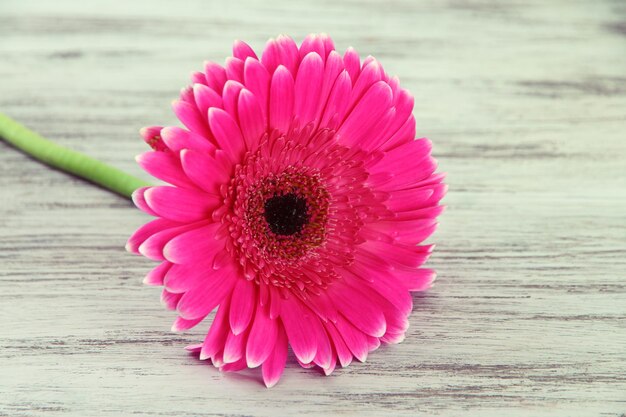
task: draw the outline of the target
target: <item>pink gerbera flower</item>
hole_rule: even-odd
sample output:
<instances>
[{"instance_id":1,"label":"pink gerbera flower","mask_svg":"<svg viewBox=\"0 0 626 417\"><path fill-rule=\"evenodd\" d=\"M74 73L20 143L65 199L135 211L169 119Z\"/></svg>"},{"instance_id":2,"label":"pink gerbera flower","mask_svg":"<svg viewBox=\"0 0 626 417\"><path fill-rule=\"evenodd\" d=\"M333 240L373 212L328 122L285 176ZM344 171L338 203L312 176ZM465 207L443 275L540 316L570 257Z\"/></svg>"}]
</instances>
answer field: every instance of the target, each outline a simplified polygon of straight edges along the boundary
<instances>
[{"instance_id":1,"label":"pink gerbera flower","mask_svg":"<svg viewBox=\"0 0 626 417\"><path fill-rule=\"evenodd\" d=\"M173 104L174 111L185 127L149 127L141 133L154 150L138 156L138 162L148 173L172 185L137 189L133 197L138 208L157 218L136 231L128 242L128 250L160 262L146 277L145 283L164 286L162 300L179 314L172 328L178 331L193 327L218 308L204 342L188 348L226 372L261 366L266 386L275 385L285 366L288 344L303 367L319 366L329 375L338 363L345 367L355 358L361 361L382 343L397 343L403 339L412 307L411 291L426 290L435 278L435 271L419 268L431 253L431 245L418 245L434 232L445 190L427 139L414 140L413 97L370 56L362 62L351 47L342 56L336 52L332 41L327 35L308 36L299 47L286 35L268 42L260 59L247 44L237 41L224 67L207 61L204 72L193 73L193 85L183 90L180 99Z\"/></svg>"}]
</instances>

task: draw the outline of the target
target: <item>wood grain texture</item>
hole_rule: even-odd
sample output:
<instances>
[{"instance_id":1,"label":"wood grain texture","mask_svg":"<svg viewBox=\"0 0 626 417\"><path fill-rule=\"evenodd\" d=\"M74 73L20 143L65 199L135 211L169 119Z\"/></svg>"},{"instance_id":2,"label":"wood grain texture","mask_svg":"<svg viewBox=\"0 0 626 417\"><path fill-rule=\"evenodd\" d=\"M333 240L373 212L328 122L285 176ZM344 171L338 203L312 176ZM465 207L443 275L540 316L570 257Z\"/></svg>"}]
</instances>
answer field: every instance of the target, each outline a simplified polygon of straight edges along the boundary
<instances>
[{"instance_id":1,"label":"wood grain texture","mask_svg":"<svg viewBox=\"0 0 626 417\"><path fill-rule=\"evenodd\" d=\"M438 283L429 293L417 295L406 342L381 348L361 364L354 364L326 378L290 362L281 383L269 391L261 386L257 372L225 375L188 355L182 348L201 339L207 326L179 335L168 330L175 316L159 304L159 291L140 284L151 262L124 252L126 237L147 218L128 202L36 163L0 142L0 416L228 415L239 416L353 415L618 416L626 414L626 4L622 0L545 0L521 1L475 0L243 1L77 1L1 0L0 5L0 110L61 143L142 176L132 157L145 149L136 132L144 125L176 123L168 105L204 59L223 60L233 40L240 37L259 49L269 37L285 32L300 40L308 32L328 32L342 50L351 44L364 55L373 54L415 94L418 134L432 138L441 169L449 174L448 209L433 240L438 245L429 265L439 271Z\"/></svg>"}]
</instances>

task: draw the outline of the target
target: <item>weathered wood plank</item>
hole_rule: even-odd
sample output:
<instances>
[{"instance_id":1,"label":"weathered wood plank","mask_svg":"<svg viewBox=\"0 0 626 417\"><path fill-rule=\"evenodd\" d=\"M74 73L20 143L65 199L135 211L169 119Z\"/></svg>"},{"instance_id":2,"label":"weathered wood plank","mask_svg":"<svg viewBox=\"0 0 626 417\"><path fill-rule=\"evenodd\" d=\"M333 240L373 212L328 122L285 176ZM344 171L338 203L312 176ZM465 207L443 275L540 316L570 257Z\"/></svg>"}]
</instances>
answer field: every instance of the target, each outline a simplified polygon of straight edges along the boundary
<instances>
[{"instance_id":1,"label":"weathered wood plank","mask_svg":"<svg viewBox=\"0 0 626 417\"><path fill-rule=\"evenodd\" d=\"M259 49L268 37L287 32L298 39L309 32L328 31L341 49L353 44L362 53L375 55L415 94L418 133L431 138L451 189L430 265L440 272L435 289L415 297L416 307L405 343L376 351L365 364L354 364L326 379L291 363L279 385L269 391L259 385L257 374L224 375L187 355L181 348L202 338L202 328L178 336L167 331L174 316L158 304L159 290L142 287L141 280L150 262L123 252L124 239L146 218L124 200L39 165L0 142L0 416L53 415L417 415L591 415L618 416L626 412L626 30L626 6L621 1L392 1L302 2L285 0L230 2L132 2L6 0L0 3L0 109L46 136L142 176L132 157L144 149L136 131L143 125L175 123L168 104L204 59L222 60L234 38L243 38Z\"/></svg>"}]
</instances>

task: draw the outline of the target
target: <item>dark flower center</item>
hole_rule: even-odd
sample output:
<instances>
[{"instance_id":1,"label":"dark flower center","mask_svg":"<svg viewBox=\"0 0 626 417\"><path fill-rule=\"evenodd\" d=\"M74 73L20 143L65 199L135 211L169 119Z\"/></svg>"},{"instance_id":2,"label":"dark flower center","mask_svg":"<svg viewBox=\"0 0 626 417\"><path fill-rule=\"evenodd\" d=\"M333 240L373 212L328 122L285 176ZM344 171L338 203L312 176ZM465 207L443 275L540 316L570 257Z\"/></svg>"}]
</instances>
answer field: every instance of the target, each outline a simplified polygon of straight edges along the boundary
<instances>
[{"instance_id":1,"label":"dark flower center","mask_svg":"<svg viewBox=\"0 0 626 417\"><path fill-rule=\"evenodd\" d=\"M264 215L270 229L274 234L279 235L287 236L299 233L309 221L309 216L307 203L306 199L293 193L286 193L288 194L275 195L265 201L264 208Z\"/></svg>"}]
</instances>

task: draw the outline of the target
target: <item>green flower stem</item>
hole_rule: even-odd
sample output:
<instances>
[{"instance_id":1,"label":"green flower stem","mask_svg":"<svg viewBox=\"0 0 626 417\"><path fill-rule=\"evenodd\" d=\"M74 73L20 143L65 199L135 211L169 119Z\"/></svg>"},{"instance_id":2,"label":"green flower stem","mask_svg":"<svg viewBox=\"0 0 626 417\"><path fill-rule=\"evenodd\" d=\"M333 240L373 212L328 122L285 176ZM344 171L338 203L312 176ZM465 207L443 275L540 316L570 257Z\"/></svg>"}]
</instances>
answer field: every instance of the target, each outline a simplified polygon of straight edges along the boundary
<instances>
[{"instance_id":1,"label":"green flower stem","mask_svg":"<svg viewBox=\"0 0 626 417\"><path fill-rule=\"evenodd\" d=\"M129 198L136 189L150 184L113 167L88 156L61 146L37 134L6 115L0 113L0 138L32 157L50 166L74 175L101 186L113 192L123 196Z\"/></svg>"}]
</instances>

